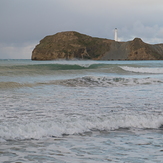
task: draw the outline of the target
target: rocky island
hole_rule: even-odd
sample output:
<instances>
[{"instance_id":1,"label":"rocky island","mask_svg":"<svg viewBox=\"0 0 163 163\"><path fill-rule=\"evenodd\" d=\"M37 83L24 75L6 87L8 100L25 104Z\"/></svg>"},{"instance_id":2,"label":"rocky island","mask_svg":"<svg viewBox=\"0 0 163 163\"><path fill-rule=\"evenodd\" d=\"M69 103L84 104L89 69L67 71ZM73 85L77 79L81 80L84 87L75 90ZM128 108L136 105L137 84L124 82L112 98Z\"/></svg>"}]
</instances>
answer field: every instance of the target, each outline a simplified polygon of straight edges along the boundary
<instances>
[{"instance_id":1,"label":"rocky island","mask_svg":"<svg viewBox=\"0 0 163 163\"><path fill-rule=\"evenodd\" d=\"M163 44L156 44L154 45L148 44L144 42L139 38L135 38L134 40L126 42L118 42L113 40L101 38L93 37L86 35L73 31L70 31L66 32L61 32L54 35L48 36L47 36L41 40L39 44L33 50L31 59L34 60L47 60L68 59L66 60L73 59L82 59L89 60L87 59L96 60L163 60Z\"/></svg>"}]
</instances>

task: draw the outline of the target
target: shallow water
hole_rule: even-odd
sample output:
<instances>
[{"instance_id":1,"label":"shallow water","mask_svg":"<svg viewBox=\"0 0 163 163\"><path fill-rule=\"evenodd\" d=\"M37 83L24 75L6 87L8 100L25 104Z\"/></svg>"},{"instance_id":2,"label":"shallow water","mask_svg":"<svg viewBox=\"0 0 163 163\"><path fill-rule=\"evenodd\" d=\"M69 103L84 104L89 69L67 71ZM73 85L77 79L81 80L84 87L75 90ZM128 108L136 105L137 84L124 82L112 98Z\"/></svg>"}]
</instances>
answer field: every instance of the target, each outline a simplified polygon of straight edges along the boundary
<instances>
[{"instance_id":1,"label":"shallow water","mask_svg":"<svg viewBox=\"0 0 163 163\"><path fill-rule=\"evenodd\" d=\"M50 61L36 62L28 60L0 60L0 158L1 162L39 162L37 163L48 162L64 163L73 162L89 163L100 162L162 162L163 158L163 132L162 128L163 120L163 103L162 99L163 95L163 61Z\"/></svg>"}]
</instances>

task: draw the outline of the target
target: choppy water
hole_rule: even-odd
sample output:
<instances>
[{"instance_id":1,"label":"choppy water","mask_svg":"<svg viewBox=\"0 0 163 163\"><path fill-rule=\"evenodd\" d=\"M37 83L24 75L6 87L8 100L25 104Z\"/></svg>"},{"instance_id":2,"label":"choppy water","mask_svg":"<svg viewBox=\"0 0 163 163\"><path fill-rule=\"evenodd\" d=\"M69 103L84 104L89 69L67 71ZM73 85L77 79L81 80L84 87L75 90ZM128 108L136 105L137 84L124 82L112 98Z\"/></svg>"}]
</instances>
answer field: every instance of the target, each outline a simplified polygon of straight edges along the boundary
<instances>
[{"instance_id":1,"label":"choppy water","mask_svg":"<svg viewBox=\"0 0 163 163\"><path fill-rule=\"evenodd\" d=\"M86 163L121 162L132 163L153 162L158 163L163 162L163 66L163 61L45 61L15 60L0 60L0 162L4 163L17 162L27 163L31 162L36 163Z\"/></svg>"}]
</instances>

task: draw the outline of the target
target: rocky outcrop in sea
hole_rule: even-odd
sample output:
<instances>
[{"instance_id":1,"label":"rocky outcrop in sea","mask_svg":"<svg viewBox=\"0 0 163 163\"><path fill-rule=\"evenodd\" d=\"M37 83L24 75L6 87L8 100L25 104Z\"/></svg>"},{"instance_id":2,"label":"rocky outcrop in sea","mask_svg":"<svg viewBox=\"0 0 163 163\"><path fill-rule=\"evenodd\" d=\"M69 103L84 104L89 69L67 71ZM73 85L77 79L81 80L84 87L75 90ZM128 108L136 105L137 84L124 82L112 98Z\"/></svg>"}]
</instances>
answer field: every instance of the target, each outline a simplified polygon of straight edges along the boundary
<instances>
[{"instance_id":1,"label":"rocky outcrop in sea","mask_svg":"<svg viewBox=\"0 0 163 163\"><path fill-rule=\"evenodd\" d=\"M96 60L162 60L163 58L163 44L156 44L154 45L148 44L144 42L139 38L135 38L134 40L125 42L117 42L113 40L101 38L93 37L86 35L73 31L69 31L67 32L61 32L54 35L48 36L47 36L41 40L39 44L33 50L31 59L34 60L49 60L68 59L66 60L73 59L82 59L89 60L87 59Z\"/></svg>"}]
</instances>

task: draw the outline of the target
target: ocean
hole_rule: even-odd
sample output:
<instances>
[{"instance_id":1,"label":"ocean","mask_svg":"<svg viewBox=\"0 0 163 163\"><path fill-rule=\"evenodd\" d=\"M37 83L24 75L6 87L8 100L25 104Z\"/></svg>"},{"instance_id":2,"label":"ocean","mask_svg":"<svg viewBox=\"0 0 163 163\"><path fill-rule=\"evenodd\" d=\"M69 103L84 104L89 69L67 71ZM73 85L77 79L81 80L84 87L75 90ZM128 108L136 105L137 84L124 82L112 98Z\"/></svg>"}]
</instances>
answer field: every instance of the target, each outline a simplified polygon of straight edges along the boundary
<instances>
[{"instance_id":1,"label":"ocean","mask_svg":"<svg viewBox=\"0 0 163 163\"><path fill-rule=\"evenodd\" d=\"M42 61L20 60L0 60L0 162L4 163L99 163L109 162L116 163L159 163L163 162L163 61L80 61L76 60L70 61L61 60L57 61Z\"/></svg>"}]
</instances>

